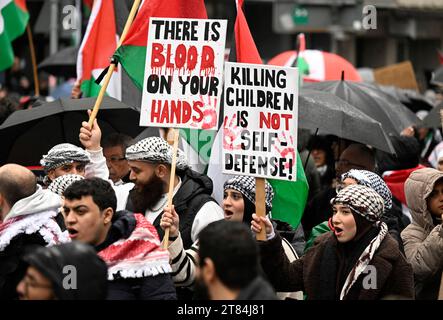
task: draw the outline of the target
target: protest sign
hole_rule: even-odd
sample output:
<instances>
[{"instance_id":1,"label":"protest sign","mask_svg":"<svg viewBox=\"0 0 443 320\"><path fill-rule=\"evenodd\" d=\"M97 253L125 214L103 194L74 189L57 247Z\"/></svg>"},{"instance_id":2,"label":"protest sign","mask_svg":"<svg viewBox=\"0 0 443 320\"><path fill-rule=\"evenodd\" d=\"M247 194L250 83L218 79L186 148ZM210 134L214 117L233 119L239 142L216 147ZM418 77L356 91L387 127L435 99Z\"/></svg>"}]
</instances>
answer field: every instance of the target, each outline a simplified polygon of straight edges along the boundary
<instances>
[{"instance_id":1,"label":"protest sign","mask_svg":"<svg viewBox=\"0 0 443 320\"><path fill-rule=\"evenodd\" d=\"M220 100L221 94L227 20L221 20L163 18L155 18L151 17L149 26L140 122L140 126L150 126L217 130Z\"/></svg>"},{"instance_id":2,"label":"protest sign","mask_svg":"<svg viewBox=\"0 0 443 320\"><path fill-rule=\"evenodd\" d=\"M225 84L223 134L223 174L248 175L257 177L292 181L296 181L296 164L298 108L298 69L294 68L235 63L225 63Z\"/></svg>"}]
</instances>

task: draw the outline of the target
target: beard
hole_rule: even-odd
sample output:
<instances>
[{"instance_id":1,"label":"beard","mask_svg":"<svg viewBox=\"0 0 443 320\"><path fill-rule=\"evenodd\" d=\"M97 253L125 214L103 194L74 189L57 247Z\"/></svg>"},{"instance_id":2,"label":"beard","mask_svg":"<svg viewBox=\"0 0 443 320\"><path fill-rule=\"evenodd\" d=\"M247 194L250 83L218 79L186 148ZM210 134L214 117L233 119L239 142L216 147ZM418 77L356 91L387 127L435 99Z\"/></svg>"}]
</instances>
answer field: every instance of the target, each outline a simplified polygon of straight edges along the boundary
<instances>
[{"instance_id":1,"label":"beard","mask_svg":"<svg viewBox=\"0 0 443 320\"><path fill-rule=\"evenodd\" d=\"M155 206L162 197L165 184L161 179L154 174L149 181L145 184L134 187L129 193L129 197L132 202L134 208L134 212L138 212L144 214L147 209L152 210L153 206Z\"/></svg>"}]
</instances>

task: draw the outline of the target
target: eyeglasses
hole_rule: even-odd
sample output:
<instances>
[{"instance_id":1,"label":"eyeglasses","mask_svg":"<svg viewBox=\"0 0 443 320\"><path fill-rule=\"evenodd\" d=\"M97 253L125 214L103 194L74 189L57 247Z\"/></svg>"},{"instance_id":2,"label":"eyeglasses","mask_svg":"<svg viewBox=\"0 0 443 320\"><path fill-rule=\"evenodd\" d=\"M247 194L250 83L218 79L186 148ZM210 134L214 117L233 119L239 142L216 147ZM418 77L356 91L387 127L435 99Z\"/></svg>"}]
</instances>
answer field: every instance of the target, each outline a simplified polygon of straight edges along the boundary
<instances>
[{"instance_id":1,"label":"eyeglasses","mask_svg":"<svg viewBox=\"0 0 443 320\"><path fill-rule=\"evenodd\" d=\"M29 279L31 278L27 275L25 275L23 279L23 281L25 285L25 289L28 290L29 288L30 287L37 288L52 289L52 285L48 285L42 284L35 282L35 280Z\"/></svg>"},{"instance_id":2,"label":"eyeglasses","mask_svg":"<svg viewBox=\"0 0 443 320\"><path fill-rule=\"evenodd\" d=\"M107 161L114 163L125 160L127 159L124 157L118 158L120 157L109 157L111 158L106 158L106 162Z\"/></svg>"}]
</instances>

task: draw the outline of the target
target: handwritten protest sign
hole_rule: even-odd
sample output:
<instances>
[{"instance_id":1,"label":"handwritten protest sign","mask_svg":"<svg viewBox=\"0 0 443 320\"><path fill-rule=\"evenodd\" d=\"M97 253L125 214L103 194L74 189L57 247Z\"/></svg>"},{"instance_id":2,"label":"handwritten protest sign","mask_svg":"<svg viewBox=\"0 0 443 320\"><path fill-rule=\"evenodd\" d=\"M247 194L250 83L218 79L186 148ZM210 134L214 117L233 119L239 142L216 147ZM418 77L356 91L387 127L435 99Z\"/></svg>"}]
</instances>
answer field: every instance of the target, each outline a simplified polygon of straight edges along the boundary
<instances>
[{"instance_id":1,"label":"handwritten protest sign","mask_svg":"<svg viewBox=\"0 0 443 320\"><path fill-rule=\"evenodd\" d=\"M235 63L225 63L225 83L223 137L223 172L227 174L238 174L258 177L293 181L296 180L296 168L298 97L298 70L294 68Z\"/></svg>"},{"instance_id":2,"label":"handwritten protest sign","mask_svg":"<svg viewBox=\"0 0 443 320\"><path fill-rule=\"evenodd\" d=\"M140 126L152 126L216 130L217 128L220 100L221 94L227 20L188 19L166 18L151 18L150 20L146 59L140 122Z\"/></svg>"}]
</instances>

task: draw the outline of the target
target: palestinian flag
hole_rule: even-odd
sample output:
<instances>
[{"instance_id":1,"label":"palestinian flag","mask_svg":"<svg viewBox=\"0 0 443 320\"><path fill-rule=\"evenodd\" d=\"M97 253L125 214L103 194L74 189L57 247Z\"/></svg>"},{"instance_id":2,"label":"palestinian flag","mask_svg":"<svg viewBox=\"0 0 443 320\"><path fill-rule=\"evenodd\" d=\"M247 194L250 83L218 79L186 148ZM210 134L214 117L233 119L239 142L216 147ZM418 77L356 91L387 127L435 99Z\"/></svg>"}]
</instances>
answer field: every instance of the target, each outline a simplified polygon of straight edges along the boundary
<instances>
[{"instance_id":1,"label":"palestinian flag","mask_svg":"<svg viewBox=\"0 0 443 320\"><path fill-rule=\"evenodd\" d=\"M29 19L29 14L27 10L25 0L0 0L0 67L0 71L7 69L13 64L14 55L11 42L24 33L27 24Z\"/></svg>"},{"instance_id":2,"label":"palestinian flag","mask_svg":"<svg viewBox=\"0 0 443 320\"><path fill-rule=\"evenodd\" d=\"M274 195L272 213L272 218L284 221L290 224L295 228L299 225L306 204L309 188L300 157L296 151L297 161L297 181L272 180L268 179L274 190ZM243 63L248 63L263 64L253 39L242 8L243 0L237 1L237 16L234 28L235 38L235 48L232 49L232 53L235 54L235 61ZM222 142L222 130L219 130L215 139L212 151L208 170L208 174L214 182L214 197L221 203L223 196L223 183L230 177L222 174L222 160L221 156Z\"/></svg>"},{"instance_id":3,"label":"palestinian flag","mask_svg":"<svg viewBox=\"0 0 443 320\"><path fill-rule=\"evenodd\" d=\"M91 13L93 5L94 0L83 0L83 14L87 17L89 17Z\"/></svg>"},{"instance_id":4,"label":"palestinian flag","mask_svg":"<svg viewBox=\"0 0 443 320\"><path fill-rule=\"evenodd\" d=\"M91 97L98 96L101 86L95 83L95 81L110 63L110 59L114 53L117 47L118 37L115 16L114 1L106 0L95 0L84 37L80 47L77 59L77 78L82 80L81 89L85 97ZM106 92L109 96L121 100L122 95L121 88L121 73L120 68L116 68L108 86Z\"/></svg>"}]
</instances>

